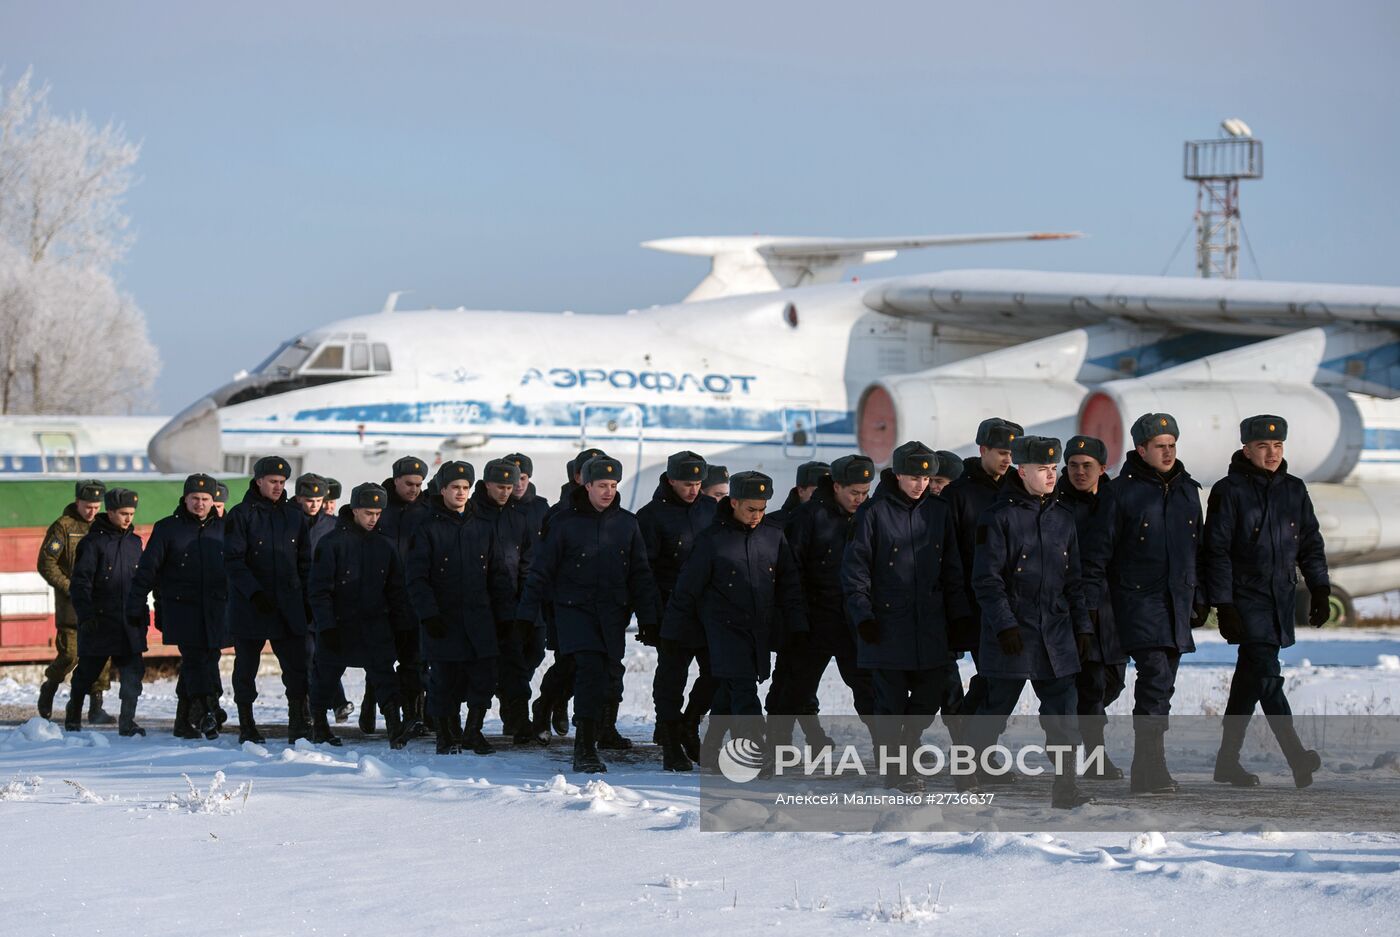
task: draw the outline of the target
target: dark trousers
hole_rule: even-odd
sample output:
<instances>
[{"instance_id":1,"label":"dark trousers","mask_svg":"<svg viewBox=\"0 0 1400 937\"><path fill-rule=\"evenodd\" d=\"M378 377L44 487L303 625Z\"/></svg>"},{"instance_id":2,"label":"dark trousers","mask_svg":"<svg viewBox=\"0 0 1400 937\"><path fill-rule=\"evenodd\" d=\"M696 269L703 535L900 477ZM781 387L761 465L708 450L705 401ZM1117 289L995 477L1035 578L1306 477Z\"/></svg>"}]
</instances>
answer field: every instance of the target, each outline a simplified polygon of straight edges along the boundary
<instances>
[{"instance_id":1,"label":"dark trousers","mask_svg":"<svg viewBox=\"0 0 1400 937\"><path fill-rule=\"evenodd\" d=\"M579 720L592 720L596 722L601 720L608 705L614 698L614 666L620 667L620 663L613 660L610 655L600 651L581 651L566 656L572 660L572 669L575 718ZM556 658L556 667L560 664Z\"/></svg>"},{"instance_id":2,"label":"dark trousers","mask_svg":"<svg viewBox=\"0 0 1400 937\"><path fill-rule=\"evenodd\" d=\"M327 662L323 657L318 655L313 661L310 691L313 712L325 712L339 706L343 675L347 668L345 664ZM386 712L392 708L401 705L399 682L391 659L374 660L363 668L366 675L366 685L371 688L381 711Z\"/></svg>"},{"instance_id":3,"label":"dark trousers","mask_svg":"<svg viewBox=\"0 0 1400 937\"><path fill-rule=\"evenodd\" d=\"M854 656L834 655L821 648L809 646L798 650L784 650L777 653L772 682L766 701L768 712L789 715L819 714L820 708L817 693L821 681L830 662L835 659L843 681L852 693L854 710L858 715L867 716L876 712L872 673L858 667Z\"/></svg>"},{"instance_id":4,"label":"dark trousers","mask_svg":"<svg viewBox=\"0 0 1400 937\"><path fill-rule=\"evenodd\" d=\"M1126 664L1107 664L1095 661L1081 663L1082 669L1076 678L1077 710L1080 716L1103 716L1107 707L1117 700L1125 687L1126 673Z\"/></svg>"},{"instance_id":5,"label":"dark trousers","mask_svg":"<svg viewBox=\"0 0 1400 937\"><path fill-rule=\"evenodd\" d=\"M576 665L572 655L562 654L555 650L553 662L542 677L541 688L541 696L557 704L566 702L575 692L575 675Z\"/></svg>"},{"instance_id":6,"label":"dark trousers","mask_svg":"<svg viewBox=\"0 0 1400 937\"><path fill-rule=\"evenodd\" d=\"M514 628L500 643L496 694L502 701L513 700L529 700L531 693L531 683L534 673L544 658L544 629L537 627L531 631L529 637L524 642Z\"/></svg>"},{"instance_id":7,"label":"dark trousers","mask_svg":"<svg viewBox=\"0 0 1400 937\"><path fill-rule=\"evenodd\" d=\"M308 664L308 682L314 693L314 667L316 642L314 633L308 631L306 638L306 647ZM348 704L343 685L338 681L328 708L339 708Z\"/></svg>"},{"instance_id":8,"label":"dark trousers","mask_svg":"<svg viewBox=\"0 0 1400 937\"><path fill-rule=\"evenodd\" d=\"M44 670L44 681L56 684L60 683L72 673L78 661L77 646L77 628L71 625L65 626L60 625L56 629L54 641L55 655L54 659ZM105 692L110 688L110 667L104 667L98 678L93 682L92 691Z\"/></svg>"},{"instance_id":9,"label":"dark trousers","mask_svg":"<svg viewBox=\"0 0 1400 937\"><path fill-rule=\"evenodd\" d=\"M1180 660L1180 652L1173 648L1145 648L1130 652L1136 671L1133 715L1138 716L1168 717L1170 711L1170 705Z\"/></svg>"},{"instance_id":10,"label":"dark trousers","mask_svg":"<svg viewBox=\"0 0 1400 937\"><path fill-rule=\"evenodd\" d=\"M490 657L467 661L428 661L427 707L436 719L456 720L463 702L471 709L489 709L496 682L497 658Z\"/></svg>"},{"instance_id":11,"label":"dark trousers","mask_svg":"<svg viewBox=\"0 0 1400 937\"><path fill-rule=\"evenodd\" d=\"M712 702L717 683L710 673L710 655L707 647L690 647L667 639L658 646L657 667L653 683L653 696L657 722L677 721L683 718L684 698L691 662L698 661L699 673L691 692L693 700ZM707 704L701 714L709 709Z\"/></svg>"},{"instance_id":12,"label":"dark trousers","mask_svg":"<svg viewBox=\"0 0 1400 937\"><path fill-rule=\"evenodd\" d=\"M950 667L956 675L955 667L945 665L940 667L917 670L874 669L870 671L874 700L873 714L881 716L935 716L944 708L950 681Z\"/></svg>"},{"instance_id":13,"label":"dark trousers","mask_svg":"<svg viewBox=\"0 0 1400 937\"><path fill-rule=\"evenodd\" d=\"M1004 730L1009 716L1014 710L1028 681L1039 700L1040 723L1049 745L1078 746L1082 741L1077 722L1077 696L1075 675L1060 678L1029 680L1021 678L987 677L987 694L971 732L972 743L980 751L993 744ZM1072 755L1068 760L1070 771L1057 776L1057 782L1073 783L1075 770Z\"/></svg>"},{"instance_id":14,"label":"dark trousers","mask_svg":"<svg viewBox=\"0 0 1400 937\"><path fill-rule=\"evenodd\" d=\"M305 637L295 636L274 639L269 642L281 668L282 680L288 699L304 698L309 690L308 667ZM264 643L262 639L236 639L234 643L235 661L232 678L235 703L239 705L251 705L258 697L255 680Z\"/></svg>"},{"instance_id":15,"label":"dark trousers","mask_svg":"<svg viewBox=\"0 0 1400 937\"><path fill-rule=\"evenodd\" d=\"M70 688L70 698L80 698L89 694L94 684L110 663L112 669L118 672L120 679L120 698L124 701L134 701L140 697L145 667L142 655L137 652L119 656L79 656L72 677Z\"/></svg>"},{"instance_id":16,"label":"dark trousers","mask_svg":"<svg viewBox=\"0 0 1400 937\"><path fill-rule=\"evenodd\" d=\"M395 657L398 662L397 673L401 702L415 699L424 691L423 670L420 654L420 635L417 628L399 629L394 631Z\"/></svg>"},{"instance_id":17,"label":"dark trousers","mask_svg":"<svg viewBox=\"0 0 1400 937\"><path fill-rule=\"evenodd\" d=\"M1284 680L1281 675L1278 645L1263 643L1246 643L1239 646L1236 668L1232 677L1225 716L1251 716L1257 704L1266 715L1291 715L1291 708L1284 693Z\"/></svg>"},{"instance_id":18,"label":"dark trousers","mask_svg":"<svg viewBox=\"0 0 1400 937\"><path fill-rule=\"evenodd\" d=\"M756 678L717 678L717 688L714 696L712 713L717 716L762 716L762 711L758 694Z\"/></svg>"},{"instance_id":19,"label":"dark trousers","mask_svg":"<svg viewBox=\"0 0 1400 937\"><path fill-rule=\"evenodd\" d=\"M176 690L178 698L213 697L221 696L223 691L219 669L220 649L193 645L180 644L178 648L180 653L180 664Z\"/></svg>"}]
</instances>

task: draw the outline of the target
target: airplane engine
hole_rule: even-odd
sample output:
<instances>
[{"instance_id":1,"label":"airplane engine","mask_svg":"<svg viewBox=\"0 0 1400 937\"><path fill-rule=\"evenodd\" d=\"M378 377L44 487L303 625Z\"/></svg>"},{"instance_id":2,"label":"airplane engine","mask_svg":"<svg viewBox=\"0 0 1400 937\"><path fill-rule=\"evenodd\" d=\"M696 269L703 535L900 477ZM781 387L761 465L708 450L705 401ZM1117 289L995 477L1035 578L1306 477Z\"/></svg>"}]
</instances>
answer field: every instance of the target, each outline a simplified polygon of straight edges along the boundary
<instances>
[{"instance_id":1,"label":"airplane engine","mask_svg":"<svg viewBox=\"0 0 1400 937\"><path fill-rule=\"evenodd\" d=\"M862 392L856 411L857 442L861 451L880 464L887 462L895 446L915 438L936 449L963 450L974 444L978 423L992 416L1012 417L1030 433L1067 435L1074 430L1074 416L1085 393L1084 386L1075 382L1018 380L986 380L930 375L930 371L886 377L871 384Z\"/></svg>"},{"instance_id":2,"label":"airplane engine","mask_svg":"<svg viewBox=\"0 0 1400 937\"><path fill-rule=\"evenodd\" d=\"M1285 417L1290 428L1285 452L1290 473L1309 481L1340 481L1356 467L1364 445L1364 424L1358 408L1345 392L1324 390L1313 385L1252 382L1166 382L1130 379L1104 383L1086 396L1079 411L1078 432L1101 438L1107 446L1112 469L1120 465L1131 442L1130 426L1141 414L1153 412L1170 413L1178 422L1181 434L1177 452L1194 477L1204 485L1226 474L1232 454L1240 448L1239 423L1248 416L1268 413Z\"/></svg>"}]
</instances>

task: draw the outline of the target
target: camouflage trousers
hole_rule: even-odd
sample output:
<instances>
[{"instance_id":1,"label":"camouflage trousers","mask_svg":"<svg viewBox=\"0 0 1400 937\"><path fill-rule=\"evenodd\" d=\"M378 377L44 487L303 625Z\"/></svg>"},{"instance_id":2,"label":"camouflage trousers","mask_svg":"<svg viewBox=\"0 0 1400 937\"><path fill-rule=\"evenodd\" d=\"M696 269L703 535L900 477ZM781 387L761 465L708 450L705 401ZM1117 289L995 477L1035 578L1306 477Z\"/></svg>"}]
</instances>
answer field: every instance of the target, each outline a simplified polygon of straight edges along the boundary
<instances>
[{"instance_id":1,"label":"camouflage trousers","mask_svg":"<svg viewBox=\"0 0 1400 937\"><path fill-rule=\"evenodd\" d=\"M77 627L58 627L55 637L55 658L44 671L45 682L62 683L74 669L78 663L77 642ZM103 666L102 671L92 685L91 692L105 692L110 689L110 662Z\"/></svg>"}]
</instances>

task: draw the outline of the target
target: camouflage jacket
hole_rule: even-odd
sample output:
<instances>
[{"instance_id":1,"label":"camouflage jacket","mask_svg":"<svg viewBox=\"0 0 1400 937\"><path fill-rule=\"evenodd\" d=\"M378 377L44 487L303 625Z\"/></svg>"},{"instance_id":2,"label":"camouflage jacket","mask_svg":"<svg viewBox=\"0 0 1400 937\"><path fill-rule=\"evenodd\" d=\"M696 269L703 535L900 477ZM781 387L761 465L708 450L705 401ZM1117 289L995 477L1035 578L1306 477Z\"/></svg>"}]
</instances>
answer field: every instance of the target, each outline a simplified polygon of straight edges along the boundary
<instances>
[{"instance_id":1,"label":"camouflage jacket","mask_svg":"<svg viewBox=\"0 0 1400 937\"><path fill-rule=\"evenodd\" d=\"M62 516L49 526L41 545L37 561L37 570L52 587L55 595L55 624L61 628L76 628L77 618L69 596L71 574L76 557L78 543L88 534L91 525L78 517L75 506L71 504L64 509Z\"/></svg>"}]
</instances>

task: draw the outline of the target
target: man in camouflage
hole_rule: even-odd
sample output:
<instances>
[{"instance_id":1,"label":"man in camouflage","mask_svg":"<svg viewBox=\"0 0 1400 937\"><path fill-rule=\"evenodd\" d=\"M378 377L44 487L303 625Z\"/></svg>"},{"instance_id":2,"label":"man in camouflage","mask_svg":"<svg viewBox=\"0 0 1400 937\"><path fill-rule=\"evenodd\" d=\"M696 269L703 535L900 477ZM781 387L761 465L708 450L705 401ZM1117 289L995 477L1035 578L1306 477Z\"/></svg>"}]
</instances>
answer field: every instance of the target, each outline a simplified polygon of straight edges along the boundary
<instances>
[{"instance_id":1,"label":"man in camouflage","mask_svg":"<svg viewBox=\"0 0 1400 937\"><path fill-rule=\"evenodd\" d=\"M37 570L54 591L56 636L54 640L55 658L45 671L37 706L39 716L50 719L56 690L77 665L77 618L70 599L70 581L78 544L87 534L95 517L102 511L105 486L101 481L89 479L78 482L75 487L75 499L49 527L42 542L37 561ZM88 720L91 725L111 724L114 720L102 707L103 694L110 687L110 667L105 665L92 687Z\"/></svg>"}]
</instances>

